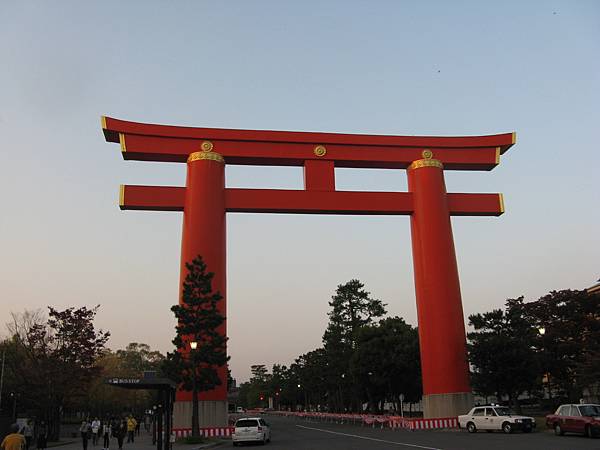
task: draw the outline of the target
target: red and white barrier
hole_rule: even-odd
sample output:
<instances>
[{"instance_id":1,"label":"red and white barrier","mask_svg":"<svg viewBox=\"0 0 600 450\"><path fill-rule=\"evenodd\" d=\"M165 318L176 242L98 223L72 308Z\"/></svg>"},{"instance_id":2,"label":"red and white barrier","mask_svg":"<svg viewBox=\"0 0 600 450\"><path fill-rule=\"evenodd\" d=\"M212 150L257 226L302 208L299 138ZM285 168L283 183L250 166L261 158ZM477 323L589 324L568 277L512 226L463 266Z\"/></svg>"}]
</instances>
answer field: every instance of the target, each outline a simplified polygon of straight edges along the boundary
<instances>
[{"instance_id":1,"label":"red and white barrier","mask_svg":"<svg viewBox=\"0 0 600 450\"><path fill-rule=\"evenodd\" d=\"M231 437L234 429L233 427L205 427L200 429L200 435L204 437ZM192 428L178 428L173 430L173 434L174 432L176 438L181 438L191 436Z\"/></svg>"},{"instance_id":2,"label":"red and white barrier","mask_svg":"<svg viewBox=\"0 0 600 450\"><path fill-rule=\"evenodd\" d=\"M292 416L325 421L350 422L382 428L387 426L391 428L413 430L439 429L452 428L458 428L458 421L457 417L434 418L427 419L419 418L409 418L398 416L355 414L302 412L275 411L270 413L279 415Z\"/></svg>"},{"instance_id":3,"label":"red and white barrier","mask_svg":"<svg viewBox=\"0 0 600 450\"><path fill-rule=\"evenodd\" d=\"M390 419L390 426L396 428L402 428L412 430L440 429L451 428L458 428L458 421L457 417L437 418L422 419L420 418L400 418L394 417Z\"/></svg>"}]
</instances>

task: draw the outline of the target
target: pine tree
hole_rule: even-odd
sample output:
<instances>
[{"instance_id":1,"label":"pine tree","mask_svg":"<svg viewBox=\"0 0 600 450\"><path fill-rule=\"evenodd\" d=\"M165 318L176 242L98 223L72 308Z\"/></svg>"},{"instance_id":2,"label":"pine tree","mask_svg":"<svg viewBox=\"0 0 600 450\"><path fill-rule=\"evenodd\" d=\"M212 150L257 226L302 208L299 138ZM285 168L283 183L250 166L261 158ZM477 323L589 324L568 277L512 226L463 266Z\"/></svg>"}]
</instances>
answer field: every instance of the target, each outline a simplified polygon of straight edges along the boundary
<instances>
[{"instance_id":1,"label":"pine tree","mask_svg":"<svg viewBox=\"0 0 600 450\"><path fill-rule=\"evenodd\" d=\"M336 292L329 304L333 309L329 313L329 322L323 337L323 341L328 363L326 370L326 378L328 382L328 388L330 392L329 403L330 408L342 411L348 403L348 399L345 393L354 388L355 384L349 375L350 371L349 362L356 345L356 334L361 327L371 324L373 320L386 314L385 305L379 300L370 298L370 293L364 290L364 284L354 279L342 285L338 285ZM358 397L355 392L351 399L356 400Z\"/></svg>"},{"instance_id":2,"label":"pine tree","mask_svg":"<svg viewBox=\"0 0 600 450\"><path fill-rule=\"evenodd\" d=\"M370 298L370 293L364 290L364 284L356 279L354 279L342 285L338 285L336 292L329 304L333 308L329 314L329 323L324 335L323 340L326 345L338 340L340 344L353 348L355 344L355 333L363 326L371 324L374 319L381 317L386 314L385 305L379 300Z\"/></svg>"},{"instance_id":3,"label":"pine tree","mask_svg":"<svg viewBox=\"0 0 600 450\"><path fill-rule=\"evenodd\" d=\"M172 342L176 347L176 351L168 354L165 369L184 389L193 392L192 436L199 436L198 419L198 393L212 389L221 384L218 374L216 369L227 364L226 343L227 339L221 329L226 319L218 310L218 304L223 298L220 292L212 292L212 281L214 273L206 271L206 266L200 255L190 263L186 263L187 274L183 284L182 301L180 305L174 305L171 309L177 318L176 335ZM195 342L197 347L192 350L190 344Z\"/></svg>"}]
</instances>

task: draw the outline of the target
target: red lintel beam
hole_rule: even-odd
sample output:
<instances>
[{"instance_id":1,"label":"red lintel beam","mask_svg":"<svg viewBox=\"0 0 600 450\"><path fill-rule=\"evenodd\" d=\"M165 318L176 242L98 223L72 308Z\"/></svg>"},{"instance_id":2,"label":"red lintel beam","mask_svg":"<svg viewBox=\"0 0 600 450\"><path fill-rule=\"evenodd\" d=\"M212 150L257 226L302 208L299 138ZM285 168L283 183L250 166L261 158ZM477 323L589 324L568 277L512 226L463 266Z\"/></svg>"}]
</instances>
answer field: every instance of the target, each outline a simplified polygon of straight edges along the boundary
<instances>
[{"instance_id":1,"label":"red lintel beam","mask_svg":"<svg viewBox=\"0 0 600 450\"><path fill-rule=\"evenodd\" d=\"M504 212L504 206L503 195L498 193L448 193L447 196L449 209L451 216L501 216Z\"/></svg>"},{"instance_id":2,"label":"red lintel beam","mask_svg":"<svg viewBox=\"0 0 600 450\"><path fill-rule=\"evenodd\" d=\"M166 162L185 162L189 154L200 149L201 141L208 140L212 142L214 151L222 155L227 164L272 165L303 165L304 161L313 159L335 161L335 167L378 168L405 168L415 160L422 158L421 154L424 148L432 150L435 158L441 161L448 170L490 170L498 164L500 155L515 143L515 132L488 136L448 137L391 136L325 133L198 128L144 124L103 117L102 125L106 140L110 142L120 142L124 159ZM320 144L327 150L324 154L316 154L315 149Z\"/></svg>"},{"instance_id":3,"label":"red lintel beam","mask_svg":"<svg viewBox=\"0 0 600 450\"><path fill-rule=\"evenodd\" d=\"M231 212L266 213L381 215L409 215L413 211L412 194L407 192L385 192L319 191L227 188L226 193L226 211ZM120 208L126 210L183 211L184 206L185 188L179 187L134 186L121 186ZM498 216L504 212L501 194L477 194L449 193L448 197L450 213L457 216Z\"/></svg>"},{"instance_id":4,"label":"red lintel beam","mask_svg":"<svg viewBox=\"0 0 600 450\"><path fill-rule=\"evenodd\" d=\"M407 192L386 192L317 191L263 189L226 189L226 211L231 212L281 213L314 214L383 215L410 215L413 209L412 194Z\"/></svg>"},{"instance_id":5,"label":"red lintel beam","mask_svg":"<svg viewBox=\"0 0 600 450\"><path fill-rule=\"evenodd\" d=\"M160 211L184 211L185 187L155 186L121 185L120 188L119 205L121 210L137 210Z\"/></svg>"}]
</instances>

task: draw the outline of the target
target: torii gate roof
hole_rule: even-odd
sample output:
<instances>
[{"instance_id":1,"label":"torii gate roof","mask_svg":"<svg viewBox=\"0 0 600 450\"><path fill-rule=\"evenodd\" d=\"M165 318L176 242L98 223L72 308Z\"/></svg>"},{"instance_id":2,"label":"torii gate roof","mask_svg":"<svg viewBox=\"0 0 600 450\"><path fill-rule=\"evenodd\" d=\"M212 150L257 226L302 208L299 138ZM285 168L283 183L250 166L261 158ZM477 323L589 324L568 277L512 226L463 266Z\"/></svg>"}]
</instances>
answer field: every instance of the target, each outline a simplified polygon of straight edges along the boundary
<instances>
[{"instance_id":1,"label":"torii gate roof","mask_svg":"<svg viewBox=\"0 0 600 450\"><path fill-rule=\"evenodd\" d=\"M306 160L314 159L334 161L336 167L373 168L406 168L414 161L420 159L424 148L430 149L446 170L492 170L499 162L500 155L506 152L516 141L516 133L479 136L457 136L451 137L429 136L406 136L347 134L312 132L248 130L174 126L141 123L121 120L102 116L102 127L107 142L120 142L124 159L166 162L186 162L188 155L200 149L200 142L210 140L215 146L214 150L223 156L227 164L302 166ZM323 158L314 154L315 145L327 146L327 154Z\"/></svg>"}]
</instances>

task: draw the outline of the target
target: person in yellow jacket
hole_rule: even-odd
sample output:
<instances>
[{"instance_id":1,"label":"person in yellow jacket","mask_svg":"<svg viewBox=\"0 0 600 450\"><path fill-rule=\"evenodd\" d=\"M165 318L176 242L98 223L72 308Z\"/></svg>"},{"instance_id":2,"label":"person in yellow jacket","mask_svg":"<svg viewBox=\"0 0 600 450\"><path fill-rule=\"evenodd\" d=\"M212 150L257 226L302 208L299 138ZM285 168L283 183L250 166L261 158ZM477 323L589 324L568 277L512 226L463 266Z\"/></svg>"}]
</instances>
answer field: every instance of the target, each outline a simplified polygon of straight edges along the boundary
<instances>
[{"instance_id":1,"label":"person in yellow jacket","mask_svg":"<svg viewBox=\"0 0 600 450\"><path fill-rule=\"evenodd\" d=\"M132 443L134 442L135 428L136 430L137 423L136 419L131 415L130 415L127 420L127 435L128 435L127 439L127 443L131 442Z\"/></svg>"},{"instance_id":2,"label":"person in yellow jacket","mask_svg":"<svg viewBox=\"0 0 600 450\"><path fill-rule=\"evenodd\" d=\"M19 426L16 424L12 424L10 428L11 433L6 436L1 442L0 447L4 450L20 450L25 449L26 444L25 437L19 433Z\"/></svg>"}]
</instances>

